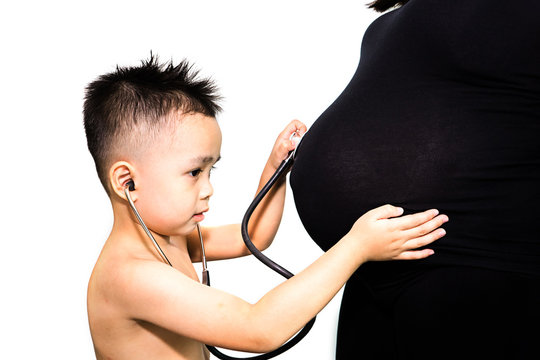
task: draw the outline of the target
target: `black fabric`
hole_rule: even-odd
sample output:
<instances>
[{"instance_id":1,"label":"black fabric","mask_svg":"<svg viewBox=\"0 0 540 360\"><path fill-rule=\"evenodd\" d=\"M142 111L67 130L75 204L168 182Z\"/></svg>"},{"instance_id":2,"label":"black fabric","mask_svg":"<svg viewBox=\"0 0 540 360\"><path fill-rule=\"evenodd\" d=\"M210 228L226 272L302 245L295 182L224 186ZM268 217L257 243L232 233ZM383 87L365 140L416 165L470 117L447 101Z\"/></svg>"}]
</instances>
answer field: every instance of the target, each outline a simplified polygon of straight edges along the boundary
<instances>
[{"instance_id":1,"label":"black fabric","mask_svg":"<svg viewBox=\"0 0 540 360\"><path fill-rule=\"evenodd\" d=\"M529 286L539 287L540 271L540 73L540 0L411 0L405 6L380 16L366 31L363 41L359 66L351 81L344 91L311 127L298 149L290 180L298 212L307 232L323 250L327 250L347 232L357 218L370 209L386 203L404 207L407 213L436 208L449 216L450 222L444 225L448 235L431 246L436 253L425 260L371 263L363 265L347 286L343 304L354 304L368 292L378 295L372 306L359 311L370 312L368 326L380 327L374 309L389 301L380 290L380 283L407 290L412 298L433 297L437 290L426 287L413 290L406 287L411 278L423 278L425 273L441 268L481 269L497 279L502 272L517 279L526 278ZM344 323L349 311L353 317L355 306L342 307L338 343L350 329ZM442 288L456 286L445 277L432 281L431 286ZM482 283L471 276L469 287L483 287ZM382 311L379 316L395 320L396 314ZM469 294L462 292L465 303ZM477 301L471 292L470 302Z\"/></svg>"},{"instance_id":2,"label":"black fabric","mask_svg":"<svg viewBox=\"0 0 540 360\"><path fill-rule=\"evenodd\" d=\"M376 359L380 360L401 359L429 360L456 359L483 359L496 360L537 359L540 354L537 343L540 333L538 326L540 322L540 289L537 279L517 275L513 273L461 266L457 267L435 267L405 274L399 282L381 282L371 283L356 273L345 289L339 321L337 359Z\"/></svg>"}]
</instances>

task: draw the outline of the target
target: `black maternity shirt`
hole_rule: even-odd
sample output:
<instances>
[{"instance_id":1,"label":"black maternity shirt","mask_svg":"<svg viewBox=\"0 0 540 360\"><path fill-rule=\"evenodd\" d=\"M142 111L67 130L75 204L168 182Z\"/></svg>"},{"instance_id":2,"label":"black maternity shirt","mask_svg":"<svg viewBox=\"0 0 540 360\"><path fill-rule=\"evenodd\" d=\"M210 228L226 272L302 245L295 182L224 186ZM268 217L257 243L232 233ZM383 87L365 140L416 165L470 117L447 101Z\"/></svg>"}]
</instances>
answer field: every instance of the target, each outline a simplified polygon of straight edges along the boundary
<instances>
[{"instance_id":1,"label":"black maternity shirt","mask_svg":"<svg viewBox=\"0 0 540 360\"><path fill-rule=\"evenodd\" d=\"M341 238L361 214L387 202L413 212L435 207L450 217L446 237L433 246L438 253L425 262L480 266L540 276L540 1L454 0L413 0L401 8L379 17L367 30L363 40L360 64L350 83L339 97L312 126L300 146L291 176L291 183L298 212L309 234L325 251Z\"/></svg>"},{"instance_id":2,"label":"black maternity shirt","mask_svg":"<svg viewBox=\"0 0 540 360\"><path fill-rule=\"evenodd\" d=\"M375 300L390 306L424 270L456 267L501 272L529 279L528 286L537 286L540 273L540 0L411 0L404 6L381 16L369 27L364 36L358 69L345 90L311 127L300 145L290 179L298 212L307 231L322 250L327 250L349 231L353 223L368 210L387 203L402 207L409 213L436 207L451 220L444 226L448 234L431 246L436 254L424 260L369 263L362 266L348 286L367 286L367 290L346 289L343 303L351 303L341 310L340 339L347 319L359 305L347 297L371 294ZM436 279L422 290L427 293L442 281ZM383 299L393 285L391 300ZM483 279L470 287L482 288Z\"/></svg>"}]
</instances>

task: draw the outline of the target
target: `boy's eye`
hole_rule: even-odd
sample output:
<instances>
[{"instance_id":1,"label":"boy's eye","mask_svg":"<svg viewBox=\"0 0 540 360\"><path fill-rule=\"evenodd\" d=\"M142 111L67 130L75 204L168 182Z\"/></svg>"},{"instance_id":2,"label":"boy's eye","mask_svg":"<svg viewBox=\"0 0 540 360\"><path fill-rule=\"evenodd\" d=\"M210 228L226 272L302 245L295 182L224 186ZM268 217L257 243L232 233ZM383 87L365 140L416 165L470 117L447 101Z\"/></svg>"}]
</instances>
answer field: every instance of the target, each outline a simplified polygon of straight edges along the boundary
<instances>
[{"instance_id":1,"label":"boy's eye","mask_svg":"<svg viewBox=\"0 0 540 360\"><path fill-rule=\"evenodd\" d=\"M195 169L189 172L190 176L194 177L198 177L199 175L205 171L205 169L197 168L199 169ZM216 167L212 166L208 169L208 176L210 176L210 174L214 168Z\"/></svg>"}]
</instances>

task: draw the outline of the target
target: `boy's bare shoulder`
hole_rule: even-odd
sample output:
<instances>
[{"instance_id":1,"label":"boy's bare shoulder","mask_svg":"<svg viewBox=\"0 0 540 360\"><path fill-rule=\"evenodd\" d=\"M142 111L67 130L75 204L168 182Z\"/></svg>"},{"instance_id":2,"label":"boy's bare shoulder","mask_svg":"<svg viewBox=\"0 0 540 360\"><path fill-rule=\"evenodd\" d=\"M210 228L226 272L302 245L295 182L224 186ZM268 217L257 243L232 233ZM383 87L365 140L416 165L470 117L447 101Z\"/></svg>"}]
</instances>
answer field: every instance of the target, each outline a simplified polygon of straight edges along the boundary
<instances>
[{"instance_id":1,"label":"boy's bare shoulder","mask_svg":"<svg viewBox=\"0 0 540 360\"><path fill-rule=\"evenodd\" d=\"M164 346L162 341L156 341L153 345L155 354L161 354L162 358L167 358L171 355L189 352L201 353L201 348L199 344L153 324L151 319L146 319L145 309L158 307L152 303L158 294L154 294L156 281L163 276L170 276L170 272L175 272L177 276L185 276L179 272L153 258L142 256L114 244L106 243L96 263L88 285L87 303L89 323L97 355L115 353L117 358L138 358L133 355L139 345L145 344L146 348L157 339L174 339L174 346ZM197 356L192 358L205 358Z\"/></svg>"},{"instance_id":2,"label":"boy's bare shoulder","mask_svg":"<svg viewBox=\"0 0 540 360\"><path fill-rule=\"evenodd\" d=\"M145 320L148 315L148 307L154 305L158 306L164 297L169 296L170 292L183 293L183 287L192 287L194 282L198 282L198 278L189 256L180 251L176 254L171 251L172 259L174 259L175 269L161 261L156 254L149 252L147 247L134 245L132 239L113 239L109 238L105 244L92 272L88 286L88 310L90 319L101 318L101 314L115 312L116 318Z\"/></svg>"},{"instance_id":3,"label":"boy's bare shoulder","mask_svg":"<svg viewBox=\"0 0 540 360\"><path fill-rule=\"evenodd\" d=\"M126 314L122 314L126 309L122 306L130 296L131 291L131 286L134 282L132 269L139 267L139 260L118 254L114 251L106 244L101 253L95 265L90 278L88 286L87 303L90 323L91 327L104 319L113 319L118 322Z\"/></svg>"},{"instance_id":4,"label":"boy's bare shoulder","mask_svg":"<svg viewBox=\"0 0 540 360\"><path fill-rule=\"evenodd\" d=\"M125 306L136 300L136 294L141 295L141 291L144 291L144 284L153 281L152 279L157 273L169 271L168 266L155 260L147 256L141 256L120 245L107 242L104 247L95 265L89 281L88 292L88 301L89 305L98 305L103 302L110 306L119 305L124 312L130 308Z\"/></svg>"}]
</instances>

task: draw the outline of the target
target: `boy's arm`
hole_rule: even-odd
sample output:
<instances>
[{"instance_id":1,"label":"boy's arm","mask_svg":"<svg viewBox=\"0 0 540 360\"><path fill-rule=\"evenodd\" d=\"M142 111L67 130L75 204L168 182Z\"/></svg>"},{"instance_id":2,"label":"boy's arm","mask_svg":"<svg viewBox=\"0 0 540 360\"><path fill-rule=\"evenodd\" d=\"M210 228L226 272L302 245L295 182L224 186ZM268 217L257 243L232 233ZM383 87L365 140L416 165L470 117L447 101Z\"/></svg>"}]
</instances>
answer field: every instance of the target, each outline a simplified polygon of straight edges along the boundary
<instances>
[{"instance_id":1,"label":"boy's arm","mask_svg":"<svg viewBox=\"0 0 540 360\"><path fill-rule=\"evenodd\" d=\"M431 250L412 250L426 245L443 236L445 231L438 228L447 220L446 216L431 211L395 218L403 213L401 209L387 205L370 211L358 220L348 234L314 263L297 275L274 288L255 304L250 304L236 297L215 289L202 285L170 267L159 262L141 261L130 268L120 269L119 286L115 288L115 300L125 312L125 316L138 321L145 321L200 342L221 347L252 352L264 352L274 349L286 341L325 306L363 262L371 260L406 259L422 258L432 254Z\"/></svg>"},{"instance_id":2,"label":"boy's arm","mask_svg":"<svg viewBox=\"0 0 540 360\"><path fill-rule=\"evenodd\" d=\"M279 227L284 207L286 187L286 179L284 175L274 185L259 204L250 219L248 231L255 246L262 251L270 246ZM205 254L208 260L215 260L231 258L249 255L250 253L243 241L239 224L234 224L215 227L201 227L202 234L205 246ZM307 131L306 126L298 120L294 120L281 132L276 141L270 156L263 170L257 190L257 194L275 172L281 163L295 147L296 143L290 139L292 134L296 132L301 136ZM200 261L201 257L199 239L196 229L188 238L190 255L193 261Z\"/></svg>"}]
</instances>

